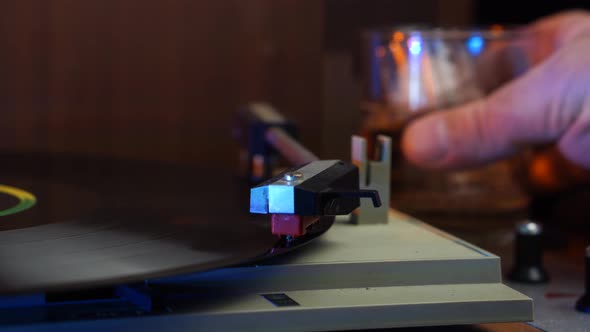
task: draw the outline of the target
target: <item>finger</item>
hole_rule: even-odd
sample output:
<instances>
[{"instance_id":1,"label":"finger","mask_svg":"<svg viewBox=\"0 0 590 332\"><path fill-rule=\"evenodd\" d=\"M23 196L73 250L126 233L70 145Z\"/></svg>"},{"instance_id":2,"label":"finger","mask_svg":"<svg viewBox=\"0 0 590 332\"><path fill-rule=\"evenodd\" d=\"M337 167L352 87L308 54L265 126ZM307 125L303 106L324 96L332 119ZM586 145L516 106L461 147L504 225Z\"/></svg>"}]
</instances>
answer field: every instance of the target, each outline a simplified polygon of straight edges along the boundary
<instances>
[{"instance_id":1,"label":"finger","mask_svg":"<svg viewBox=\"0 0 590 332\"><path fill-rule=\"evenodd\" d=\"M519 37L509 38L505 41L496 41L490 42L489 48L484 51L481 55L474 60L478 87L485 93L489 93L509 81L525 72L530 66L530 62L527 41L524 37L520 36Z\"/></svg>"},{"instance_id":2,"label":"finger","mask_svg":"<svg viewBox=\"0 0 590 332\"><path fill-rule=\"evenodd\" d=\"M562 41L564 42L571 41L571 38L575 38L581 31L586 29L587 25L586 21L590 18L590 11L577 9L573 9L571 10L567 10L551 15L539 18L528 25L528 29L532 31L542 32L546 35L542 38L549 39L551 38L555 41Z\"/></svg>"},{"instance_id":3,"label":"finger","mask_svg":"<svg viewBox=\"0 0 590 332\"><path fill-rule=\"evenodd\" d=\"M527 56L533 64L539 63L548 57L564 45L568 44L581 37L590 35L590 12L585 10L576 10L564 11L556 14L541 18L531 23L526 29L525 33L530 40L527 44L526 48Z\"/></svg>"},{"instance_id":4,"label":"finger","mask_svg":"<svg viewBox=\"0 0 590 332\"><path fill-rule=\"evenodd\" d=\"M521 74L528 68L543 61L554 53L559 48L581 37L590 36L590 12L583 10L568 10L554 15L543 17L526 25L501 32L497 37L504 36L499 39L495 38L491 48L486 49L477 60L478 72L481 80L480 84L486 91L490 91L501 84Z\"/></svg>"},{"instance_id":5,"label":"finger","mask_svg":"<svg viewBox=\"0 0 590 332\"><path fill-rule=\"evenodd\" d=\"M578 165L590 169L590 90L588 93L579 105L580 111L575 120L559 140L558 147L562 154L568 159ZM586 85L590 84L590 79L586 79Z\"/></svg>"},{"instance_id":6,"label":"finger","mask_svg":"<svg viewBox=\"0 0 590 332\"><path fill-rule=\"evenodd\" d=\"M574 141L578 139L590 139L589 129L577 121L582 108L581 103L588 91L589 82L580 82L585 75L578 75L580 68L590 65L577 63L571 56L571 52L565 54L561 52L495 92L488 97L450 109L433 113L411 123L403 134L402 148L407 158L412 162L425 168L459 168L479 165L511 155L524 145L532 143L545 143L559 140L563 134L563 151L569 158L578 153L589 155ZM586 145L585 149L590 149L590 145Z\"/></svg>"}]
</instances>

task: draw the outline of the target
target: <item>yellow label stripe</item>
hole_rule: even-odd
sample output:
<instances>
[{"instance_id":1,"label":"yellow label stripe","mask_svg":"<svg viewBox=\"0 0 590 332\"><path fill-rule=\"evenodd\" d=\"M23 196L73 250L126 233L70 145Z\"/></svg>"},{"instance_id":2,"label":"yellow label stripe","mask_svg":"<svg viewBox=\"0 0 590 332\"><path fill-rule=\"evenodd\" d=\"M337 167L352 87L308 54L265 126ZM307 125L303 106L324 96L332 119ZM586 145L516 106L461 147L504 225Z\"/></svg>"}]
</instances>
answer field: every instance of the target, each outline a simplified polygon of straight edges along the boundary
<instances>
[{"instance_id":1,"label":"yellow label stripe","mask_svg":"<svg viewBox=\"0 0 590 332\"><path fill-rule=\"evenodd\" d=\"M0 210L0 217L11 215L28 209L35 205L37 200L35 196L27 191L23 190L13 187L2 185L0 185L0 193L6 194L16 198L20 201L17 204L7 209Z\"/></svg>"}]
</instances>

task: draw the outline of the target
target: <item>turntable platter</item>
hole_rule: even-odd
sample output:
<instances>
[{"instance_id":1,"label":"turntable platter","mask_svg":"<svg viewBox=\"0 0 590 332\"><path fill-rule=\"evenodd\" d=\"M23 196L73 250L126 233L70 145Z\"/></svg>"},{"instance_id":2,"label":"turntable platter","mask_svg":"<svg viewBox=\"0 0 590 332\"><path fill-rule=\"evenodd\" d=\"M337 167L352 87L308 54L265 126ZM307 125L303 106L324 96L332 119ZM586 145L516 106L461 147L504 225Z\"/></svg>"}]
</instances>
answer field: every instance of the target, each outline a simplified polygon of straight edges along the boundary
<instances>
[{"instance_id":1,"label":"turntable platter","mask_svg":"<svg viewBox=\"0 0 590 332\"><path fill-rule=\"evenodd\" d=\"M60 290L131 282L183 273L195 272L247 262L266 257L272 253L281 240L271 234L268 219L248 213L249 189L241 180L220 169L142 161L115 160L106 158L66 155L2 153L0 171L0 293L13 293Z\"/></svg>"}]
</instances>

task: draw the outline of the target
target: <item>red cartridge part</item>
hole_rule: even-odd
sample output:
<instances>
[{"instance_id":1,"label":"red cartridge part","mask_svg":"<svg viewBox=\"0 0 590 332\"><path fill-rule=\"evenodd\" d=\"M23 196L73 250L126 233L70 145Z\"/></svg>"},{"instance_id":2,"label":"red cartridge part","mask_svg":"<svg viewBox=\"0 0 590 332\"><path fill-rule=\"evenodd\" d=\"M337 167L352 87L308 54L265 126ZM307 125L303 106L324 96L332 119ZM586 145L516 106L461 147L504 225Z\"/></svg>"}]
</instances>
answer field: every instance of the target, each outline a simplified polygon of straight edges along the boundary
<instances>
[{"instance_id":1,"label":"red cartridge part","mask_svg":"<svg viewBox=\"0 0 590 332\"><path fill-rule=\"evenodd\" d=\"M313 216L304 216L288 214L272 214L272 234L279 235L284 235L296 237L300 236L305 235L307 227L319 220L319 217Z\"/></svg>"}]
</instances>

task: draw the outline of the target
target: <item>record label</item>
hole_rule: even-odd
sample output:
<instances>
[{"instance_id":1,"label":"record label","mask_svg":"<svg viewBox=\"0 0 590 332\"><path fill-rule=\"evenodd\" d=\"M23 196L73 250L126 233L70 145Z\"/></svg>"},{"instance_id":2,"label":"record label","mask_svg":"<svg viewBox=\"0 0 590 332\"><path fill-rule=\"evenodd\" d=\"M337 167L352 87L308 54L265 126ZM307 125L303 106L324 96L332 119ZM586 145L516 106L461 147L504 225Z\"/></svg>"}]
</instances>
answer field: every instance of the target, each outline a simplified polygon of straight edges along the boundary
<instances>
[{"instance_id":1,"label":"record label","mask_svg":"<svg viewBox=\"0 0 590 332\"><path fill-rule=\"evenodd\" d=\"M0 194L2 198L2 201L0 204L0 217L6 216L18 213L26 210L32 207L36 204L36 197L32 194L24 190L14 187L4 185L0 184ZM8 199L3 199L6 195ZM8 201L8 205L4 203ZM15 200L15 203L10 202Z\"/></svg>"}]
</instances>

